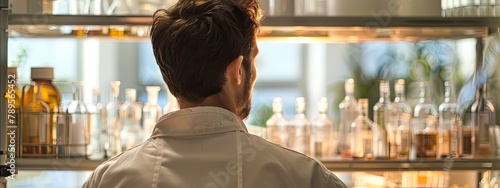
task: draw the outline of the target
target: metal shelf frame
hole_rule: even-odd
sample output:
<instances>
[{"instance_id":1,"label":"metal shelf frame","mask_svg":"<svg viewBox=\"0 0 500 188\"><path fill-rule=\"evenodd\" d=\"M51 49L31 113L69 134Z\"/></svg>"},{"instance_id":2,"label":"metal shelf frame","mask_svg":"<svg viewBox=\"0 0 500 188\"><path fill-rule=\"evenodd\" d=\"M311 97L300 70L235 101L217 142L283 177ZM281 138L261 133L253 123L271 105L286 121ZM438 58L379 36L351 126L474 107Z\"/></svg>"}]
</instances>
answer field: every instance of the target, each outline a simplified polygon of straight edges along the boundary
<instances>
[{"instance_id":1,"label":"metal shelf frame","mask_svg":"<svg viewBox=\"0 0 500 188\"><path fill-rule=\"evenodd\" d=\"M358 160L340 159L320 160L326 167L332 171L339 172L372 171L442 171L475 171L500 170L500 158L494 158L490 159L463 159L425 160ZM58 159L25 159L17 159L17 163L16 167L20 170L60 170L83 171L92 171L105 160L91 160L79 158Z\"/></svg>"}]
</instances>

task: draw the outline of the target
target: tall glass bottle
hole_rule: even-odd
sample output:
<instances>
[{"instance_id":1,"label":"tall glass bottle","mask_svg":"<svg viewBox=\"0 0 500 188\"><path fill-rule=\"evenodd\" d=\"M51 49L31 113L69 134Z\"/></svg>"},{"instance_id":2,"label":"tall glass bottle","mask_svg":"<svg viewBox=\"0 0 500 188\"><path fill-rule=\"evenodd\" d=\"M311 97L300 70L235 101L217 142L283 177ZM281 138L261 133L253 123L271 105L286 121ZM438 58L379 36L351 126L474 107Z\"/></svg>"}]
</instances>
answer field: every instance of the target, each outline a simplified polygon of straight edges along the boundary
<instances>
[{"instance_id":1,"label":"tall glass bottle","mask_svg":"<svg viewBox=\"0 0 500 188\"><path fill-rule=\"evenodd\" d=\"M393 125L391 120L392 114L392 108L390 96L390 90L389 81L381 80L379 85L380 95L379 101L375 104L373 108L374 112L374 122L372 131L373 135L373 154L375 158L380 159L387 159L391 157L396 158L395 137L395 128L391 127Z\"/></svg>"},{"instance_id":2,"label":"tall glass bottle","mask_svg":"<svg viewBox=\"0 0 500 188\"><path fill-rule=\"evenodd\" d=\"M163 114L167 114L168 113L179 110L179 105L177 100L175 96L173 96L169 90L167 90L168 98L168 102L164 108L163 110Z\"/></svg>"},{"instance_id":3,"label":"tall glass bottle","mask_svg":"<svg viewBox=\"0 0 500 188\"><path fill-rule=\"evenodd\" d=\"M52 82L54 78L54 71L52 67L33 67L31 70L31 76L32 82L26 91L24 91L23 108L25 112L45 112L44 110L40 111L32 111L35 109L37 110L44 109L43 107L37 108L39 107L28 109L28 105L32 103L36 100L42 100L48 107L48 127L44 128L44 125L34 125L32 120L28 120L25 115L23 126L23 147L22 151L25 157L45 155L50 157L55 156L55 152L56 126L56 113L58 113L61 102L61 95L58 89ZM30 125L38 127L33 130L29 130ZM27 143L36 144L26 147L24 147ZM36 138L35 132L40 138ZM37 105L43 103L38 102ZM38 147L33 148L35 145Z\"/></svg>"},{"instance_id":4,"label":"tall glass bottle","mask_svg":"<svg viewBox=\"0 0 500 188\"><path fill-rule=\"evenodd\" d=\"M267 131L268 140L274 143L279 144L285 147L288 147L288 129L287 131L288 125L288 121L284 117L282 111L283 113L283 106L282 99L280 98L274 98L272 107L273 109L273 115L266 121Z\"/></svg>"},{"instance_id":5,"label":"tall glass bottle","mask_svg":"<svg viewBox=\"0 0 500 188\"><path fill-rule=\"evenodd\" d=\"M144 130L144 140L149 139L159 118L160 118L162 114L160 106L157 104L158 98L158 93L161 88L158 86L147 86L146 88L148 95L148 101L144 107L143 110L144 116L143 120Z\"/></svg>"},{"instance_id":6,"label":"tall glass bottle","mask_svg":"<svg viewBox=\"0 0 500 188\"><path fill-rule=\"evenodd\" d=\"M495 136L494 132L495 132L496 121L495 116L495 109L493 104L491 100L487 96L487 83L485 83L480 87L478 89L478 94L474 102L471 107L472 117L474 123L473 127L477 128L476 135L476 143L475 156L492 156L496 155L496 149L497 151Z\"/></svg>"},{"instance_id":7,"label":"tall glass bottle","mask_svg":"<svg viewBox=\"0 0 500 188\"><path fill-rule=\"evenodd\" d=\"M406 102L405 85L405 79L398 79L395 84L394 89L395 87L395 98L392 104L393 108L393 126L397 129L395 138L395 142L398 156L405 158L409 156L410 149L412 140L411 139L411 133L410 128L412 109L410 105Z\"/></svg>"},{"instance_id":8,"label":"tall glass bottle","mask_svg":"<svg viewBox=\"0 0 500 188\"><path fill-rule=\"evenodd\" d=\"M67 152L63 156L72 157L87 157L86 148L88 147L90 140L90 115L86 106L83 101L84 82L74 82L73 85L74 86L73 101L68 105L67 112L71 117L69 123L62 132L66 136L68 147L63 151Z\"/></svg>"},{"instance_id":9,"label":"tall glass bottle","mask_svg":"<svg viewBox=\"0 0 500 188\"><path fill-rule=\"evenodd\" d=\"M313 156L319 159L321 158L334 156L334 148L335 150L338 143L333 137L339 134L335 135L334 133L334 129L332 120L327 116L328 102L326 97L322 97L319 102L318 107L319 113L317 117L313 120L312 125L311 136L312 134L311 140L311 144L312 152Z\"/></svg>"},{"instance_id":10,"label":"tall glass bottle","mask_svg":"<svg viewBox=\"0 0 500 188\"><path fill-rule=\"evenodd\" d=\"M305 109L306 105L304 97L297 97L296 100L296 114L291 120L289 124L289 147L299 152L309 155L311 154L310 142L311 126L310 122L305 115Z\"/></svg>"},{"instance_id":11,"label":"tall glass bottle","mask_svg":"<svg viewBox=\"0 0 500 188\"><path fill-rule=\"evenodd\" d=\"M420 98L418 103L415 107L414 111L413 130L414 138L415 156L418 158L436 158L437 151L438 133L437 134L438 113L436 105L433 102L431 98L431 87L430 82L419 82L420 90Z\"/></svg>"},{"instance_id":12,"label":"tall glass bottle","mask_svg":"<svg viewBox=\"0 0 500 188\"><path fill-rule=\"evenodd\" d=\"M88 104L87 108L90 114L90 144L87 150L90 159L94 160L103 159L105 155L104 152L104 143L106 140L106 133L104 132L105 128L102 126L106 126L106 112L101 102L100 93L100 88L93 88L92 91L93 95L92 96L92 103Z\"/></svg>"},{"instance_id":13,"label":"tall glass bottle","mask_svg":"<svg viewBox=\"0 0 500 188\"><path fill-rule=\"evenodd\" d=\"M349 134L351 130L351 125L354 120L358 117L358 104L354 95L354 88L355 90L354 80L351 78L345 80L345 91L346 95L342 102L339 104L340 116L340 137L338 149L338 153L343 157L350 158L352 153L350 143L352 139L349 136L352 134Z\"/></svg>"},{"instance_id":14,"label":"tall glass bottle","mask_svg":"<svg viewBox=\"0 0 500 188\"><path fill-rule=\"evenodd\" d=\"M439 106L439 129L438 156L436 157L445 157L450 156L450 154L454 155L457 153L450 153L451 149L451 132L453 129L453 123L456 123L455 119L458 114L457 110L457 106L456 99L453 88L452 83L446 80L444 84L445 86L445 97L443 102ZM455 139L454 143L458 142ZM453 137L454 139L457 137Z\"/></svg>"},{"instance_id":15,"label":"tall glass bottle","mask_svg":"<svg viewBox=\"0 0 500 188\"><path fill-rule=\"evenodd\" d=\"M107 135L107 140L105 145L106 155L107 157L111 157L116 155L122 152L121 135L120 137L121 125L119 114L120 105L118 100L120 88L120 81L111 81L111 95L110 100L106 106L107 123L106 130Z\"/></svg>"},{"instance_id":16,"label":"tall glass bottle","mask_svg":"<svg viewBox=\"0 0 500 188\"><path fill-rule=\"evenodd\" d=\"M136 102L136 89L127 88L125 91L126 97L125 101L120 107L119 114L122 125L121 135L120 133L121 138L122 150L124 151L142 143L143 139L143 131L141 127L142 110L142 106Z\"/></svg>"},{"instance_id":17,"label":"tall glass bottle","mask_svg":"<svg viewBox=\"0 0 500 188\"><path fill-rule=\"evenodd\" d=\"M368 159L373 158L373 132L372 134L373 123L368 116L368 98L360 98L358 102L358 108L359 116L355 119L351 125L350 135L351 141L351 156L358 159L362 158L366 158Z\"/></svg>"}]
</instances>

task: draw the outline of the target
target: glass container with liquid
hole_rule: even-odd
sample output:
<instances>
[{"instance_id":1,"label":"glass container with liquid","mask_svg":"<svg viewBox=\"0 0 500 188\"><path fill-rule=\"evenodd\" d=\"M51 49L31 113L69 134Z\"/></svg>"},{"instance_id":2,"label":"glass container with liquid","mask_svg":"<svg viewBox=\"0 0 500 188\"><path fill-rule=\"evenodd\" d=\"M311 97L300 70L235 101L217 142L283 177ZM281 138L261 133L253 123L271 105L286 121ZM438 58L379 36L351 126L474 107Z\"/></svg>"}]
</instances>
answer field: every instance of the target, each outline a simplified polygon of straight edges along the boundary
<instances>
[{"instance_id":1,"label":"glass container with liquid","mask_svg":"<svg viewBox=\"0 0 500 188\"><path fill-rule=\"evenodd\" d=\"M61 132L67 141L63 156L68 157L87 157L87 148L90 142L90 126L91 120L89 112L86 105L83 103L84 82L73 82L74 89L73 98L74 99L69 105L67 109L67 113L71 119L65 127L64 125L64 129L58 129L58 132Z\"/></svg>"},{"instance_id":2,"label":"glass container with liquid","mask_svg":"<svg viewBox=\"0 0 500 188\"><path fill-rule=\"evenodd\" d=\"M358 102L358 106L359 116L355 119L351 125L350 135L351 141L351 156L356 159L373 159L373 131L372 133L373 126L373 122L369 119L368 114L368 98L360 98Z\"/></svg>"},{"instance_id":3,"label":"glass container with liquid","mask_svg":"<svg viewBox=\"0 0 500 188\"><path fill-rule=\"evenodd\" d=\"M88 104L87 108L90 114L90 144L87 151L89 155L89 159L96 160L105 158L104 147L104 143L106 139L106 135L104 131L106 129L102 126L106 126L106 111L101 102L100 93L100 88L93 88L92 91L93 95L92 96L92 103Z\"/></svg>"},{"instance_id":4,"label":"glass container with liquid","mask_svg":"<svg viewBox=\"0 0 500 188\"><path fill-rule=\"evenodd\" d=\"M119 118L119 114L120 104L118 100L120 88L120 81L111 81L111 95L110 100L106 106L106 121L107 123L105 131L107 135L105 143L106 157L112 157L121 153L122 152L121 135L120 137L121 129L121 119Z\"/></svg>"},{"instance_id":5,"label":"glass container with liquid","mask_svg":"<svg viewBox=\"0 0 500 188\"><path fill-rule=\"evenodd\" d=\"M273 115L266 121L267 140L274 143L279 144L285 147L288 147L288 122L284 116L283 115L283 106L282 99L280 98L275 98L272 105L273 111Z\"/></svg>"},{"instance_id":6,"label":"glass container with liquid","mask_svg":"<svg viewBox=\"0 0 500 188\"><path fill-rule=\"evenodd\" d=\"M414 138L413 137L414 144L415 158L437 158L437 148L438 140L439 136L437 128L438 118L438 113L436 105L433 102L431 98L431 86L430 82L419 82L420 90L420 98L418 103L415 107L414 112L413 127L412 125Z\"/></svg>"},{"instance_id":7,"label":"glass container with liquid","mask_svg":"<svg viewBox=\"0 0 500 188\"><path fill-rule=\"evenodd\" d=\"M142 106L136 102L136 90L128 87L125 91L126 97L125 102L121 106L119 112L122 125L121 135L120 133L121 138L122 150L124 151L134 147L142 143L143 139L143 131L141 126L142 110Z\"/></svg>"},{"instance_id":8,"label":"glass container with liquid","mask_svg":"<svg viewBox=\"0 0 500 188\"><path fill-rule=\"evenodd\" d=\"M162 113L161 109L157 102L158 100L158 93L161 88L158 86L146 86L146 88L148 96L148 101L144 107L143 110L144 117L143 120L144 131L144 135L143 139L149 139L154 129L159 118L161 117Z\"/></svg>"},{"instance_id":9,"label":"glass container with liquid","mask_svg":"<svg viewBox=\"0 0 500 188\"><path fill-rule=\"evenodd\" d=\"M294 150L302 153L307 155L311 155L310 141L311 131L311 126L310 122L305 115L305 109L306 105L304 97L297 97L296 100L296 114L291 120L289 124L289 147Z\"/></svg>"},{"instance_id":10,"label":"glass container with liquid","mask_svg":"<svg viewBox=\"0 0 500 188\"><path fill-rule=\"evenodd\" d=\"M340 126L339 124L340 132L340 138L338 148L338 154L344 157L348 158L352 157L351 154L351 148L350 144L351 140L350 136L351 126L353 122L358 116L358 103L354 95L354 90L355 88L354 81L351 77L351 79L346 79L344 84L345 88L345 97L339 105L340 115Z\"/></svg>"},{"instance_id":11,"label":"glass container with liquid","mask_svg":"<svg viewBox=\"0 0 500 188\"><path fill-rule=\"evenodd\" d=\"M398 129L396 131L395 141L398 157L408 158L411 146L411 131L410 126L412 114L412 110L411 106L407 103L406 99L405 88L405 79L398 79L394 85L395 93L395 98L392 104L393 108L393 126Z\"/></svg>"},{"instance_id":12,"label":"glass container with liquid","mask_svg":"<svg viewBox=\"0 0 500 188\"><path fill-rule=\"evenodd\" d=\"M319 115L312 121L311 140L311 144L312 152L313 156L319 159L327 157L331 157L334 156L334 151L338 143L338 137L334 137L339 135L338 130L334 130L333 122L327 115L328 106L328 102L326 97L322 97L319 102L318 107Z\"/></svg>"},{"instance_id":13,"label":"glass container with liquid","mask_svg":"<svg viewBox=\"0 0 500 188\"><path fill-rule=\"evenodd\" d=\"M390 96L390 90L389 81L381 80L379 85L380 95L379 101L375 104L373 108L374 114L374 122L372 131L373 135L373 154L376 159L383 159L396 158L397 154L396 153L395 134L396 128L392 127L393 123L391 120L393 111Z\"/></svg>"},{"instance_id":14,"label":"glass container with liquid","mask_svg":"<svg viewBox=\"0 0 500 188\"><path fill-rule=\"evenodd\" d=\"M31 70L31 76L32 82L24 92L23 101L23 109L25 113L23 118L22 137L22 157L54 157L56 153L55 149L56 137L56 114L58 113L61 102L61 95L59 91L52 82L54 78L54 71L52 67L33 67Z\"/></svg>"},{"instance_id":15,"label":"glass container with liquid","mask_svg":"<svg viewBox=\"0 0 500 188\"><path fill-rule=\"evenodd\" d=\"M451 144L451 132L453 128L453 123L456 123L456 118L458 114L457 110L457 105L452 83L448 81L444 82L445 88L445 97L443 102L439 106L439 129L438 156L436 156L441 158L450 156L450 154L455 155L458 153L450 153L452 145ZM455 145L456 144L457 140L454 140Z\"/></svg>"}]
</instances>

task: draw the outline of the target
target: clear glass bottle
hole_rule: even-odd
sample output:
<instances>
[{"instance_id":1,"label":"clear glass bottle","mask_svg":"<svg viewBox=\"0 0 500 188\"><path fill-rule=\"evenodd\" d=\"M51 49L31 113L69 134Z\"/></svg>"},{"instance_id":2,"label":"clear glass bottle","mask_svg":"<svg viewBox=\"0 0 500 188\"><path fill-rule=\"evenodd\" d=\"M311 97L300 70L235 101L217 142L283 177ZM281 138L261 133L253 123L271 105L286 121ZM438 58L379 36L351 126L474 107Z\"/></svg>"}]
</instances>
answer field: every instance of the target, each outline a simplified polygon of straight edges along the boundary
<instances>
[{"instance_id":1,"label":"clear glass bottle","mask_svg":"<svg viewBox=\"0 0 500 188\"><path fill-rule=\"evenodd\" d=\"M122 125L121 133L120 134L121 138L122 150L124 151L136 146L142 143L144 134L141 126L142 110L142 106L136 102L136 90L131 88L125 89L126 98L124 102L120 107L119 113Z\"/></svg>"},{"instance_id":2,"label":"clear glass bottle","mask_svg":"<svg viewBox=\"0 0 500 188\"><path fill-rule=\"evenodd\" d=\"M111 95L110 100L106 106L107 124L106 128L107 138L107 143L105 144L106 156L108 157L112 157L121 153L122 152L121 135L120 137L121 129L121 124L120 120L119 115L120 104L118 100L120 88L120 81L111 81Z\"/></svg>"},{"instance_id":3,"label":"clear glass bottle","mask_svg":"<svg viewBox=\"0 0 500 188\"><path fill-rule=\"evenodd\" d=\"M175 96L174 97L168 89L167 91L168 98L168 102L165 106L163 110L163 114L166 114L175 111L179 110L179 105L177 100Z\"/></svg>"},{"instance_id":4,"label":"clear glass bottle","mask_svg":"<svg viewBox=\"0 0 500 188\"><path fill-rule=\"evenodd\" d=\"M420 90L420 98L418 103L415 107L414 112L413 127L413 135L415 154L416 158L436 158L437 153L438 135L437 129L438 117L438 113L437 108L431 98L431 86L430 82L419 82Z\"/></svg>"},{"instance_id":5,"label":"clear glass bottle","mask_svg":"<svg viewBox=\"0 0 500 188\"><path fill-rule=\"evenodd\" d=\"M351 78L345 80L345 91L346 95L339 105L340 115L340 137L338 149L338 154L344 157L351 158L351 148L350 144L351 140L350 136L351 126L352 122L358 117L358 103L354 95L354 88L355 90L354 80Z\"/></svg>"},{"instance_id":6,"label":"clear glass bottle","mask_svg":"<svg viewBox=\"0 0 500 188\"><path fill-rule=\"evenodd\" d=\"M48 125L39 135L43 139L35 138L33 134L36 132L23 127L23 146L22 152L25 157L34 156L34 155L39 156L42 154L51 157L55 155L55 140L57 136L55 131L56 127L56 116L59 111L59 108L61 104L61 94L57 87L51 82L54 78L54 71L52 67L33 67L31 70L31 76L32 82L24 92L23 107L24 111L28 113L28 105L35 101L37 99L36 95L40 95L40 99L48 106L49 110ZM28 119L23 118L23 126L25 127L36 126L40 128L45 127L42 125L35 125L28 123ZM27 147L23 147L28 143L37 144L35 148L31 146Z\"/></svg>"},{"instance_id":7,"label":"clear glass bottle","mask_svg":"<svg viewBox=\"0 0 500 188\"><path fill-rule=\"evenodd\" d=\"M495 109L491 99L488 98L487 93L487 83L485 83L480 87L478 89L478 94L474 102L471 107L472 118L473 122L473 126L476 130L476 146L475 150L474 157L479 156L495 156L497 148L496 147L496 142L495 138L494 131L496 124Z\"/></svg>"},{"instance_id":8,"label":"clear glass bottle","mask_svg":"<svg viewBox=\"0 0 500 188\"><path fill-rule=\"evenodd\" d=\"M68 136L67 141L68 146L66 150L64 156L71 157L86 157L87 155L86 148L88 147L90 140L90 115L86 106L83 101L83 95L85 82L73 82L74 90L73 97L73 101L68 105L67 112L70 117L70 121L63 133Z\"/></svg>"},{"instance_id":9,"label":"clear glass bottle","mask_svg":"<svg viewBox=\"0 0 500 188\"><path fill-rule=\"evenodd\" d=\"M336 149L336 145L337 143L334 137L334 129L332 120L327 116L328 102L326 97L322 97L319 102L318 107L319 115L312 121L311 140L311 144L312 152L313 156L319 159L327 157L331 157L334 156L334 149ZM338 133L338 129L336 132Z\"/></svg>"},{"instance_id":10,"label":"clear glass bottle","mask_svg":"<svg viewBox=\"0 0 500 188\"><path fill-rule=\"evenodd\" d=\"M87 150L89 155L89 159L96 160L103 159L105 155L104 152L104 144L106 135L103 128L106 124L106 111L101 102L100 93L100 88L93 88L92 91L93 95L92 96L92 103L88 104L87 108L90 114L90 144Z\"/></svg>"},{"instance_id":11,"label":"clear glass bottle","mask_svg":"<svg viewBox=\"0 0 500 188\"><path fill-rule=\"evenodd\" d=\"M294 150L302 153L307 155L311 155L310 150L311 152L310 144L311 126L310 122L305 115L305 109L306 105L304 97L297 97L296 100L296 114L291 120L289 124L289 147Z\"/></svg>"},{"instance_id":12,"label":"clear glass bottle","mask_svg":"<svg viewBox=\"0 0 500 188\"><path fill-rule=\"evenodd\" d=\"M372 130L373 126L373 122L369 119L368 114L368 98L360 98L358 102L358 106L359 116L352 122L351 127L350 133L351 143L351 156L356 159L364 158L369 159L373 158L373 134Z\"/></svg>"},{"instance_id":13,"label":"clear glass bottle","mask_svg":"<svg viewBox=\"0 0 500 188\"><path fill-rule=\"evenodd\" d=\"M274 98L272 106L273 110L273 114L266 122L266 129L268 138L267 139L271 142L282 145L282 146L287 147L288 147L288 122L284 116L283 115L283 106L282 99L280 98Z\"/></svg>"},{"instance_id":14,"label":"clear glass bottle","mask_svg":"<svg viewBox=\"0 0 500 188\"><path fill-rule=\"evenodd\" d=\"M397 151L399 157L408 158L410 150L412 141L411 138L411 133L410 126L412 114L412 110L411 106L407 103L406 99L405 86L405 79L398 79L395 83L394 90L395 88L395 98L392 104L393 108L393 127L397 128L395 138L395 143Z\"/></svg>"},{"instance_id":15,"label":"clear glass bottle","mask_svg":"<svg viewBox=\"0 0 500 188\"><path fill-rule=\"evenodd\" d=\"M162 114L160 106L157 104L158 98L158 93L161 88L158 86L146 86L146 88L148 95L148 101L144 107L143 110L144 116L143 120L144 130L144 135L143 139L145 140L149 139L159 118L160 118Z\"/></svg>"},{"instance_id":16,"label":"clear glass bottle","mask_svg":"<svg viewBox=\"0 0 500 188\"><path fill-rule=\"evenodd\" d=\"M453 124L457 115L458 116L456 99L452 83L446 80L444 84L445 86L445 97L443 102L439 106L439 127L438 156L442 158L450 156L451 140L451 132ZM452 154L455 155L456 153Z\"/></svg>"},{"instance_id":17,"label":"clear glass bottle","mask_svg":"<svg viewBox=\"0 0 500 188\"><path fill-rule=\"evenodd\" d=\"M373 108L374 112L374 122L372 130L373 138L373 154L376 159L389 159L390 157L395 158L396 156L396 150L394 142L395 140L395 128L392 127L392 123L391 119L392 115L392 108L390 94L390 86L388 81L381 80L379 85L380 95L379 101L375 104Z\"/></svg>"}]
</instances>

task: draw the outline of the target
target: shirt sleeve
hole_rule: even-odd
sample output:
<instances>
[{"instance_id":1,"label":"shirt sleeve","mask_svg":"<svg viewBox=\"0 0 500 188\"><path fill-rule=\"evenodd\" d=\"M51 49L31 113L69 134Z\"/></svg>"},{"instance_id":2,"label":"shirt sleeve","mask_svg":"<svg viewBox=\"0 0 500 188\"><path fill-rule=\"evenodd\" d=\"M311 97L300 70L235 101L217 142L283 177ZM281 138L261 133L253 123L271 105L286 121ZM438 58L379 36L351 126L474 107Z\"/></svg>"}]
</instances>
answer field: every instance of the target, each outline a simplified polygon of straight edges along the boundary
<instances>
[{"instance_id":1,"label":"shirt sleeve","mask_svg":"<svg viewBox=\"0 0 500 188\"><path fill-rule=\"evenodd\" d=\"M82 188L93 188L94 186L93 182L94 180L94 176L95 172L93 172L84 183L82 186Z\"/></svg>"}]
</instances>

